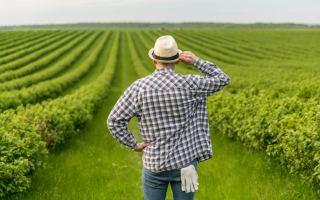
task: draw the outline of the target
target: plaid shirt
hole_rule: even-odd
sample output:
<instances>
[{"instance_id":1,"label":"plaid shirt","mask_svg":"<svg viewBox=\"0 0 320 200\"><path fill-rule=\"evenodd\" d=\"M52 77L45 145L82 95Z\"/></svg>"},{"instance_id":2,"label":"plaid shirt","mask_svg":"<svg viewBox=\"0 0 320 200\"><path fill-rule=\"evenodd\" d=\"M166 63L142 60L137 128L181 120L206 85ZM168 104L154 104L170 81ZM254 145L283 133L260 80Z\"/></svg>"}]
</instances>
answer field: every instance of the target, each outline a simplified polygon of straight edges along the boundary
<instances>
[{"instance_id":1,"label":"plaid shirt","mask_svg":"<svg viewBox=\"0 0 320 200\"><path fill-rule=\"evenodd\" d=\"M208 118L207 109L206 98L222 89L230 83L230 78L213 63L197 58L194 66L206 76L194 75L182 75L169 68L157 69L151 74L143 78L137 80L129 86L118 100L109 115L107 121L108 129L115 139L121 144L134 150L138 147L138 143L127 126L132 117L137 117L140 131L143 141L151 144L143 149L143 163L146 168L154 172L166 171L180 168L195 159L199 162L212 158L212 150Z\"/></svg>"}]
</instances>

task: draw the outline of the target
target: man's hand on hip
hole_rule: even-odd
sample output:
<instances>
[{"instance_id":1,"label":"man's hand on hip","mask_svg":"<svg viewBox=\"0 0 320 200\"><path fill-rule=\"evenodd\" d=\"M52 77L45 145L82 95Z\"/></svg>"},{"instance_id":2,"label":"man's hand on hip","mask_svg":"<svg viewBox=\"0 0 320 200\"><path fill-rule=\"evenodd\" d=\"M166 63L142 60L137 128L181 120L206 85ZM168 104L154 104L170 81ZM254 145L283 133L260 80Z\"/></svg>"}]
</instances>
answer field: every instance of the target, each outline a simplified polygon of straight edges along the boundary
<instances>
[{"instance_id":1,"label":"man's hand on hip","mask_svg":"<svg viewBox=\"0 0 320 200\"><path fill-rule=\"evenodd\" d=\"M137 149L133 150L137 152L142 152L142 149L147 146L149 146L150 143L146 143L142 142L143 143L139 143Z\"/></svg>"},{"instance_id":2,"label":"man's hand on hip","mask_svg":"<svg viewBox=\"0 0 320 200\"><path fill-rule=\"evenodd\" d=\"M180 52L179 59L180 61L186 65L193 65L196 61L197 57L191 52L189 51L185 51L181 53Z\"/></svg>"}]
</instances>

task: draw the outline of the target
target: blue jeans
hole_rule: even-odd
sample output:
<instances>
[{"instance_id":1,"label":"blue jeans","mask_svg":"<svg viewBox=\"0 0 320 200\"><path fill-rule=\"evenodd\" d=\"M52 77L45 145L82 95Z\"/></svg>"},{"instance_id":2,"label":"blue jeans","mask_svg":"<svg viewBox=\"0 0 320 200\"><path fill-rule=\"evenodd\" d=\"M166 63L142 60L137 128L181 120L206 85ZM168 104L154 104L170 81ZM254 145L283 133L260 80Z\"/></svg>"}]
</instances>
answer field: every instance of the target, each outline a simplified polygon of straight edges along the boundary
<instances>
[{"instance_id":1,"label":"blue jeans","mask_svg":"<svg viewBox=\"0 0 320 200\"><path fill-rule=\"evenodd\" d=\"M170 170L171 171L157 172L153 172L143 167L142 174L143 189L144 197L145 200L165 200L168 186L169 182L171 185L174 200L193 200L195 195L195 192L186 193L185 191L182 191L181 186L181 174L180 169ZM182 168L186 167L190 165L194 165L197 172L197 164L196 159L184 166L180 168Z\"/></svg>"}]
</instances>

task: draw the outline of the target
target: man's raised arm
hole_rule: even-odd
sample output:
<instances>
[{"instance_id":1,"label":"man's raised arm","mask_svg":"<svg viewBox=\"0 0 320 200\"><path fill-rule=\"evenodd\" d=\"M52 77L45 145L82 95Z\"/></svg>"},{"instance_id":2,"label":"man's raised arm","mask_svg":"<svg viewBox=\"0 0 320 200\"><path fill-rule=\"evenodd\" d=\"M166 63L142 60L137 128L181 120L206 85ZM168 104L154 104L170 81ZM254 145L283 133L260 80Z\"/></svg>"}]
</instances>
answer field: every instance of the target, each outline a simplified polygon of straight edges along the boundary
<instances>
[{"instance_id":1,"label":"man's raised arm","mask_svg":"<svg viewBox=\"0 0 320 200\"><path fill-rule=\"evenodd\" d=\"M200 58L195 56L192 52L186 51L181 53L179 57L180 61L187 65L191 65L196 68L202 73L205 74L205 77L198 75L193 75L193 79L197 84L198 88L197 89L197 93L203 98L207 97L219 91L229 84L231 80L229 76L222 71L219 67L212 63L208 61L203 60Z\"/></svg>"}]
</instances>

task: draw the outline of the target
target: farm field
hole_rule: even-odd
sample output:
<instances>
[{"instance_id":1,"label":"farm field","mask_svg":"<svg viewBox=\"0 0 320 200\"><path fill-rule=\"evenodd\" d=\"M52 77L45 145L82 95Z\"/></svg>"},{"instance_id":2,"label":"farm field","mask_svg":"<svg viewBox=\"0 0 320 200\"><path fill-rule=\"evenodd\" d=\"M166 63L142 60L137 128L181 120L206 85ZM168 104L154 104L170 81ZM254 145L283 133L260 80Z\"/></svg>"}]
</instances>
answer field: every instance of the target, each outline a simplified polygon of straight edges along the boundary
<instances>
[{"instance_id":1,"label":"farm field","mask_svg":"<svg viewBox=\"0 0 320 200\"><path fill-rule=\"evenodd\" d=\"M180 49L192 51L196 56L214 63L230 76L231 84L221 91L211 96L207 99L214 158L198 164L199 174L199 189L196 194L196 199L320 199L320 148L320 102L320 82L318 78L320 74L320 30L226 30L220 29L203 30L191 29L182 31L172 30L76 30L34 31L6 31L0 32L0 181L0 196L5 199L143 199L141 174L142 170L142 155L124 147L117 143L107 129L106 120L113 106L124 90L136 80L152 73L156 69L147 53L158 37L168 34L175 38ZM201 74L195 67L178 64L175 71L182 74ZM136 117L129 124L129 128L141 143ZM172 199L170 188L167 199Z\"/></svg>"}]
</instances>

